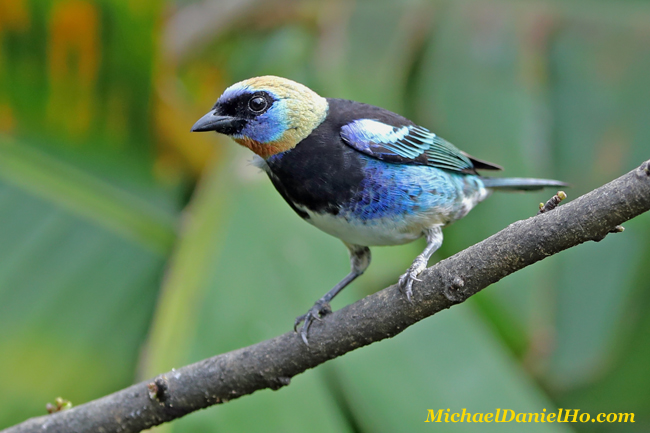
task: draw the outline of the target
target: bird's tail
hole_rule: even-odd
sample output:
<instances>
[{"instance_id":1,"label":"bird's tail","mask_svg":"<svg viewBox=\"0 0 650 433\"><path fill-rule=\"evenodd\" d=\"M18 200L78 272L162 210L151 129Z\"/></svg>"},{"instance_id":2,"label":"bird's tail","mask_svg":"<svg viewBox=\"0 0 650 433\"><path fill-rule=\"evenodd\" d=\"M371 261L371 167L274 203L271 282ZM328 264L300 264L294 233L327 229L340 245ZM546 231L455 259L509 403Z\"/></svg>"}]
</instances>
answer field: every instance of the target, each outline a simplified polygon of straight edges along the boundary
<instances>
[{"instance_id":1,"label":"bird's tail","mask_svg":"<svg viewBox=\"0 0 650 433\"><path fill-rule=\"evenodd\" d=\"M549 187L565 187L569 186L567 183L555 180L530 178L499 178L481 177L485 187L490 189L510 191L529 191L540 190Z\"/></svg>"}]
</instances>

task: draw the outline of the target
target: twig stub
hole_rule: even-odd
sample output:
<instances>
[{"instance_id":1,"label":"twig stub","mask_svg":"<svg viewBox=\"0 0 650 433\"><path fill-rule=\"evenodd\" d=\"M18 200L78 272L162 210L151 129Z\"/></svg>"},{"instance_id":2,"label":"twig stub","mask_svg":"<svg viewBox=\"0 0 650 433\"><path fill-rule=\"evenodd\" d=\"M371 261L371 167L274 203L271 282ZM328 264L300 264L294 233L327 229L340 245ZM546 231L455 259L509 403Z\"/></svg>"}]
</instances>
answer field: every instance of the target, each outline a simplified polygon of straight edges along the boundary
<instances>
[{"instance_id":1,"label":"twig stub","mask_svg":"<svg viewBox=\"0 0 650 433\"><path fill-rule=\"evenodd\" d=\"M558 193L552 197L545 204L540 202L539 208L538 215L552 210L556 208L560 203L560 202L568 197L564 191L558 191Z\"/></svg>"}]
</instances>

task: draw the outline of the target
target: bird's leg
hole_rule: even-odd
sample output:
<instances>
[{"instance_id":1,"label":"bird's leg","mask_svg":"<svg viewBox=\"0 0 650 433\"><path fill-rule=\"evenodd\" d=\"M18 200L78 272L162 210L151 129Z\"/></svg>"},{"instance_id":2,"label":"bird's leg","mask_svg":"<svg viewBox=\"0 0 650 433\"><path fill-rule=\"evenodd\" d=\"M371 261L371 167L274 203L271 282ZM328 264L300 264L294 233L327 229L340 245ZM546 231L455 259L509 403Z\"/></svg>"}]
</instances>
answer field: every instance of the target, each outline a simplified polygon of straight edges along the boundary
<instances>
[{"instance_id":1,"label":"bird's leg","mask_svg":"<svg viewBox=\"0 0 650 433\"><path fill-rule=\"evenodd\" d=\"M413 281L418 280L417 276L425 269L432 254L442 245L443 237L441 227L437 226L426 230L425 233L427 245L421 254L417 256L408 270L399 279L399 285L409 301L411 301Z\"/></svg>"},{"instance_id":2,"label":"bird's leg","mask_svg":"<svg viewBox=\"0 0 650 433\"><path fill-rule=\"evenodd\" d=\"M294 325L295 332L299 324L304 321L303 325L300 330L301 336L305 344L309 344L307 338L309 329L314 320L321 320L319 319L332 311L329 302L343 289L366 270L370 263L371 258L371 254L368 247L350 244L345 243L349 251L351 267L351 272L315 303L307 313L296 318Z\"/></svg>"}]
</instances>

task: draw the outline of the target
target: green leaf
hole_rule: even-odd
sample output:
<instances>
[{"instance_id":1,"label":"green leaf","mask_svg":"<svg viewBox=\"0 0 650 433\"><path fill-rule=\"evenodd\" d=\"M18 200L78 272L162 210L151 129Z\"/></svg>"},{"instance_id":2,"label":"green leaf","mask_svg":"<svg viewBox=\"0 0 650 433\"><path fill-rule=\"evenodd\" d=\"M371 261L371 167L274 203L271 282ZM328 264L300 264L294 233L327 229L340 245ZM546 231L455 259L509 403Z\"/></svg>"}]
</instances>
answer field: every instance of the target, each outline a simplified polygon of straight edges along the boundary
<instances>
[{"instance_id":1,"label":"green leaf","mask_svg":"<svg viewBox=\"0 0 650 433\"><path fill-rule=\"evenodd\" d=\"M53 157L23 143L19 143L5 136L0 136L0 177L6 181L19 186L30 193L36 195L106 228L127 239L139 243L159 255L165 255L175 239L175 215L151 205L126 191L116 187L91 174Z\"/></svg>"}]
</instances>

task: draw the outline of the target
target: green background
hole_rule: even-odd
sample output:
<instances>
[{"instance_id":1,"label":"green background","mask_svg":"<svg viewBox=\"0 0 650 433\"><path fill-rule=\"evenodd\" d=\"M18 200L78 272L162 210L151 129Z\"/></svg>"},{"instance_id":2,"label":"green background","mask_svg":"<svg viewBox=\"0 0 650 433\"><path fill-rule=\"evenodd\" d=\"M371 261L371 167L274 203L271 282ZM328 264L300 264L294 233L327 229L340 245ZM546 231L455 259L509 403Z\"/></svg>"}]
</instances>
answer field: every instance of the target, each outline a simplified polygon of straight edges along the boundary
<instances>
[{"instance_id":1,"label":"green background","mask_svg":"<svg viewBox=\"0 0 650 433\"><path fill-rule=\"evenodd\" d=\"M189 134L189 129L229 84L253 76L271 73L300 81L325 96L359 100L396 111L429 128L471 154L507 167L505 175L556 178L573 184L567 191L570 200L628 171L650 157L650 3L643 1L514 0L356 1L223 0L218 2L91 0L0 0L0 429L45 412L45 404L60 396L79 404L182 365L289 331L294 319L349 271L344 245L298 219L261 172L249 164L250 152L215 134ZM290 386L277 391L266 390L186 417L155 430L169 432L276 432L514 431L640 432L650 430L650 214L626 223L626 232L564 252L506 278L463 304L421 322L395 338L356 351L294 378ZM445 231L445 241L432 263L484 239L514 221L534 215L538 203L551 197L548 193L495 195ZM634 412L635 424L425 424L428 409L493 413L498 408L526 412L578 409L588 413ZM395 282L424 244L373 249L373 266L332 304L336 309Z\"/></svg>"}]
</instances>

